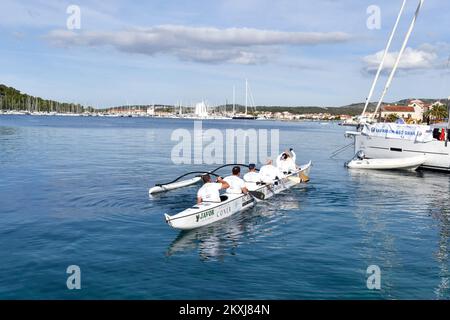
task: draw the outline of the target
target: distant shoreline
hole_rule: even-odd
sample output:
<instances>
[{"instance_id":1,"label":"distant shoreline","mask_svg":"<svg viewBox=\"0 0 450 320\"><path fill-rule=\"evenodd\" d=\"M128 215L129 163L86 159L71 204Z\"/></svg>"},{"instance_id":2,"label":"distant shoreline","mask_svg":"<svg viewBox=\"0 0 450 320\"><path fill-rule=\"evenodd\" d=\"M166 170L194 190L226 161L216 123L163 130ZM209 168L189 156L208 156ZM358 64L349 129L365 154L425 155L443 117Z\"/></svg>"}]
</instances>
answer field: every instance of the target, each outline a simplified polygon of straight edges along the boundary
<instances>
[{"instance_id":1,"label":"distant shoreline","mask_svg":"<svg viewBox=\"0 0 450 320\"><path fill-rule=\"evenodd\" d=\"M300 122L304 121L311 122L339 122L339 119L317 118L286 119L282 118L260 118L253 120L248 120L232 119L232 117L220 116L201 117L197 117L194 115L188 115L184 116L167 114L168 115L158 115L136 114L132 114L122 115L124 114L96 113L60 113L52 112L48 113L44 112L32 112L12 110L13 111L4 111L0 112L0 116L22 116L45 117L83 117L106 118L139 118L162 119L192 120L219 120L242 121L265 121Z\"/></svg>"}]
</instances>

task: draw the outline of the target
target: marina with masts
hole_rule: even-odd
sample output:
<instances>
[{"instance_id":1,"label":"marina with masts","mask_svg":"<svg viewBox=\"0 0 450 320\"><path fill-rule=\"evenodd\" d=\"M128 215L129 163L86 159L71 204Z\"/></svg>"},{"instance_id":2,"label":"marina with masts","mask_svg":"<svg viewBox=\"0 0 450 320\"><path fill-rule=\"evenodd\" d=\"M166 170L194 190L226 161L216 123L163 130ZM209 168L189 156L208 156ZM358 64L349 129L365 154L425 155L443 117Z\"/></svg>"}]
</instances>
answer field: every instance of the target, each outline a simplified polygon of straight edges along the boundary
<instances>
[{"instance_id":1,"label":"marina with masts","mask_svg":"<svg viewBox=\"0 0 450 320\"><path fill-rule=\"evenodd\" d=\"M359 118L357 130L347 132L346 136L354 139L355 158L346 164L349 168L370 169L384 169L419 168L450 172L450 119L443 123L407 124L402 117L394 122L381 122L381 117L378 112L391 85L423 4L425 0L420 0L392 69L373 113L367 116L366 111L391 45L392 39L395 34L407 0L403 0L401 8L390 36L364 108L363 112ZM447 99L447 119L450 105ZM444 105L436 105L431 109L444 107Z\"/></svg>"}]
</instances>

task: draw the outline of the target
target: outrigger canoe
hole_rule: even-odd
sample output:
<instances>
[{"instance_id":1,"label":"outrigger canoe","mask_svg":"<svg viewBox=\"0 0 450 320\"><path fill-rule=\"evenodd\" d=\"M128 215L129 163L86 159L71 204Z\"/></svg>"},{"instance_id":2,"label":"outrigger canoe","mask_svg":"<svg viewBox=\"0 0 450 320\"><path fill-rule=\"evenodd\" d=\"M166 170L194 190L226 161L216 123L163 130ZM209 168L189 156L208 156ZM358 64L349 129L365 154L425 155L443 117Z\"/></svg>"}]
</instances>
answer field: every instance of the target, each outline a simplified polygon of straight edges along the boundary
<instances>
[{"instance_id":1,"label":"outrigger canoe","mask_svg":"<svg viewBox=\"0 0 450 320\"><path fill-rule=\"evenodd\" d=\"M255 206L257 201L269 199L275 195L302 183L309 174L312 164L311 162L302 166L296 171L288 175L281 179L275 180L273 184L259 184L253 183L247 184L249 191L264 195L258 199L250 194L232 194L226 193L221 196L222 202L205 202L194 206L172 216L165 214L166 222L175 229L188 230L198 228L213 223L231 216L234 214L250 209Z\"/></svg>"}]
</instances>

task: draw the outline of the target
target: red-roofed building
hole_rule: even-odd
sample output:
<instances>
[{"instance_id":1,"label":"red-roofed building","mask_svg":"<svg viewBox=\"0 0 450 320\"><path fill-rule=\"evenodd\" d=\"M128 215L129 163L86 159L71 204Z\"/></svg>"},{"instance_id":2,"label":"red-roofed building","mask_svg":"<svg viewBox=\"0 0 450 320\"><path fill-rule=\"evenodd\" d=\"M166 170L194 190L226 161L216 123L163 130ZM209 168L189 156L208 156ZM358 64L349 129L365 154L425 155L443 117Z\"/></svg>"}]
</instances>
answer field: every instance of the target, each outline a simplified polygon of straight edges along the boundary
<instances>
[{"instance_id":1,"label":"red-roofed building","mask_svg":"<svg viewBox=\"0 0 450 320\"><path fill-rule=\"evenodd\" d=\"M417 100L417 99L415 100L411 100L408 106L413 107L418 107L422 108L423 113L424 113L432 109L434 106L443 105L440 101L436 101L433 103L425 103L421 100Z\"/></svg>"},{"instance_id":2,"label":"red-roofed building","mask_svg":"<svg viewBox=\"0 0 450 320\"><path fill-rule=\"evenodd\" d=\"M413 106L393 105L386 105L381 108L381 117L386 119L389 115L394 114L404 119L410 119L418 121L423 119L423 108L418 105Z\"/></svg>"},{"instance_id":3,"label":"red-roofed building","mask_svg":"<svg viewBox=\"0 0 450 320\"><path fill-rule=\"evenodd\" d=\"M409 104L409 106L413 106L413 107L417 106L422 108L426 105L425 104L422 100L416 99L415 100L411 100Z\"/></svg>"}]
</instances>

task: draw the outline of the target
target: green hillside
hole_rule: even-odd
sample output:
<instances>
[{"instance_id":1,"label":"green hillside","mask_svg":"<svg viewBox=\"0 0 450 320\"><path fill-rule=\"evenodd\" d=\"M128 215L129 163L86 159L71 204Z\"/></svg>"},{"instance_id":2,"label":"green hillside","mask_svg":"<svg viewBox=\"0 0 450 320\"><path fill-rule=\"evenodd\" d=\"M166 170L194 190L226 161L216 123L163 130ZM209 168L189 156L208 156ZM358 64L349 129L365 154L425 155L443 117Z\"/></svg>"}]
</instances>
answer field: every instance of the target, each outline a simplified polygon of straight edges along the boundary
<instances>
[{"instance_id":1,"label":"green hillside","mask_svg":"<svg viewBox=\"0 0 450 320\"><path fill-rule=\"evenodd\" d=\"M0 110L16 110L34 112L51 112L66 113L70 112L75 113L81 113L87 110L92 110L92 108L85 108L79 104L69 103L64 103L52 100L49 100L25 94L14 88L1 84L0 85Z\"/></svg>"}]
</instances>

